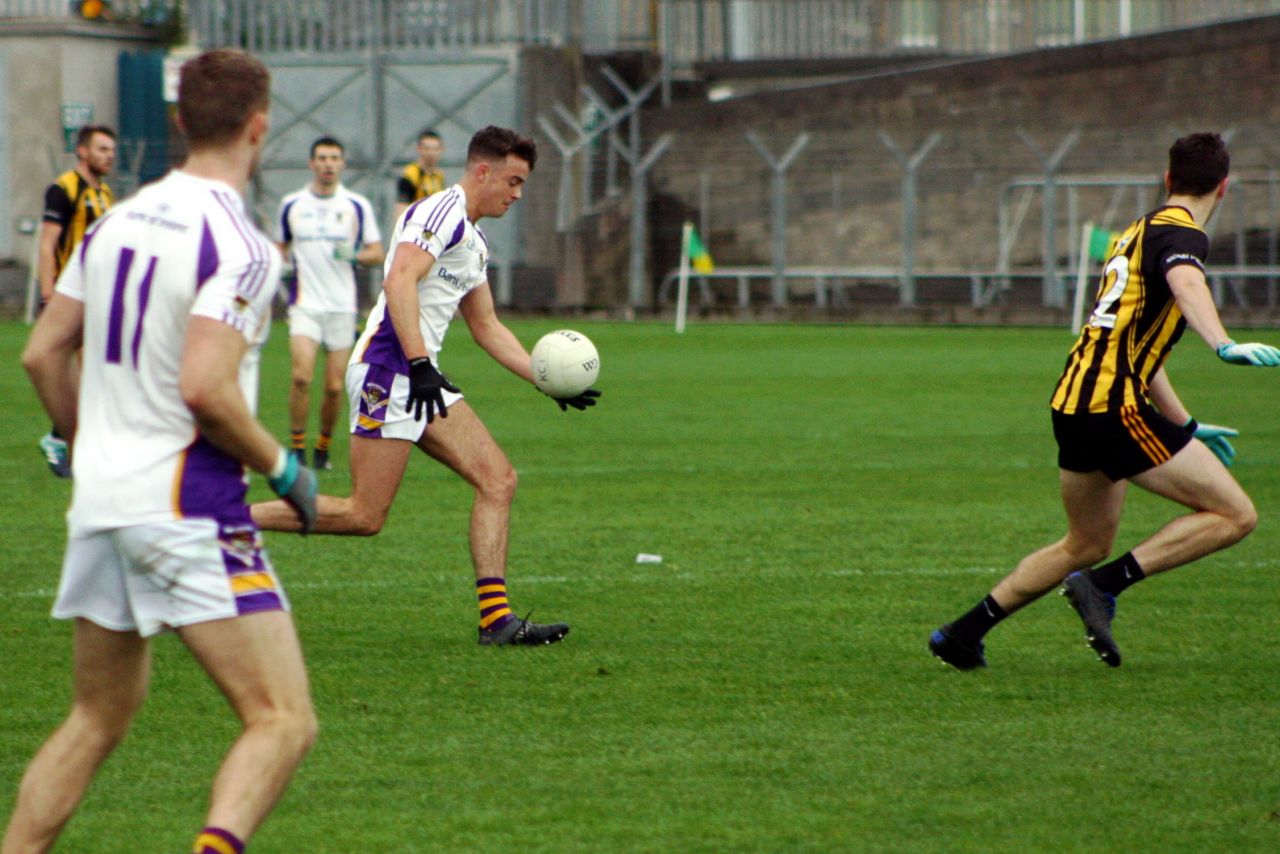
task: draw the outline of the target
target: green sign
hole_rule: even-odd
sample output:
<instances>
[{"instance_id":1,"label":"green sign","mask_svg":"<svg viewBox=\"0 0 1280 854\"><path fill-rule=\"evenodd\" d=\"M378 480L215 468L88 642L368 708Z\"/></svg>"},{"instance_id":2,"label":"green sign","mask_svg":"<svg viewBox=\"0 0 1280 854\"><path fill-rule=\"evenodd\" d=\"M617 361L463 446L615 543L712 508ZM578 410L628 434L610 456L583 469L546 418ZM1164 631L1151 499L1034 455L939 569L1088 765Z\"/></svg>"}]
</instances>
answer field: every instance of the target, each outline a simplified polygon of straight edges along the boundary
<instances>
[{"instance_id":1,"label":"green sign","mask_svg":"<svg viewBox=\"0 0 1280 854\"><path fill-rule=\"evenodd\" d=\"M81 127L93 121L93 105L80 103L62 103L61 108L61 120L64 136L64 150L69 153L75 150L78 133Z\"/></svg>"}]
</instances>

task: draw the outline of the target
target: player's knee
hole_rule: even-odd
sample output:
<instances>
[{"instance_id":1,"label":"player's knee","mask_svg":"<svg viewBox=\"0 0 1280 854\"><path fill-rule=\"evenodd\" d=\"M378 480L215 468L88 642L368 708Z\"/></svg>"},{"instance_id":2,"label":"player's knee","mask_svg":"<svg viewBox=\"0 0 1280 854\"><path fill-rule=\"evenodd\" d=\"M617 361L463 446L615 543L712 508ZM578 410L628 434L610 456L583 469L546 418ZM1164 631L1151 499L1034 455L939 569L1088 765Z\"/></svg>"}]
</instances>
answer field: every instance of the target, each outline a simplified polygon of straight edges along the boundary
<instances>
[{"instance_id":1,"label":"player's knee","mask_svg":"<svg viewBox=\"0 0 1280 854\"><path fill-rule=\"evenodd\" d=\"M482 484L482 490L492 499L510 503L514 500L518 481L518 476L514 468L510 464L506 464L489 473Z\"/></svg>"},{"instance_id":2,"label":"player's knee","mask_svg":"<svg viewBox=\"0 0 1280 854\"><path fill-rule=\"evenodd\" d=\"M79 740L91 742L104 751L109 751L121 742L129 730L137 707L132 705L114 706L101 706L82 703L75 703L69 718L69 724L75 727Z\"/></svg>"},{"instance_id":3,"label":"player's knee","mask_svg":"<svg viewBox=\"0 0 1280 854\"><path fill-rule=\"evenodd\" d=\"M303 754L308 751L318 736L319 726L313 709L309 702L304 704L265 708L247 716L244 722L245 730L252 729L269 732L274 740L286 749L296 754Z\"/></svg>"},{"instance_id":4,"label":"player's knee","mask_svg":"<svg viewBox=\"0 0 1280 854\"><path fill-rule=\"evenodd\" d=\"M1256 528L1258 521L1258 514L1251 500L1246 497L1242 503L1232 508L1225 518L1230 522L1235 541L1241 540L1247 536Z\"/></svg>"},{"instance_id":5,"label":"player's knee","mask_svg":"<svg viewBox=\"0 0 1280 854\"><path fill-rule=\"evenodd\" d=\"M1095 538L1081 538L1069 537L1063 541L1063 546L1071 556L1073 564L1079 567L1092 566L1101 562L1108 557L1111 549L1111 540L1102 541Z\"/></svg>"},{"instance_id":6,"label":"player's knee","mask_svg":"<svg viewBox=\"0 0 1280 854\"><path fill-rule=\"evenodd\" d=\"M310 377L300 373L294 373L291 379L292 385L294 390L300 392L308 392L310 384Z\"/></svg>"}]
</instances>

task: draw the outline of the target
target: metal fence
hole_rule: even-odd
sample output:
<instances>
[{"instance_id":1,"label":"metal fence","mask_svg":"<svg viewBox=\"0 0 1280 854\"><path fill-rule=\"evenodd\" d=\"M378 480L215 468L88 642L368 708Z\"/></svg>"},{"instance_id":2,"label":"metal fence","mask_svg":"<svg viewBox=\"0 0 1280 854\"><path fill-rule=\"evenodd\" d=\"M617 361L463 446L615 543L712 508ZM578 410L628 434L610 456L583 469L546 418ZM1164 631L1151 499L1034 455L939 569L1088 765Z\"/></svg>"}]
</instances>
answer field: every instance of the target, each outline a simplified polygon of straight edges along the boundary
<instances>
[{"instance_id":1,"label":"metal fence","mask_svg":"<svg viewBox=\"0 0 1280 854\"><path fill-rule=\"evenodd\" d=\"M147 26L170 26L178 20L180 3L176 0L113 0L95 5L84 4L67 0L0 0L0 19L72 19L99 20Z\"/></svg>"},{"instance_id":2,"label":"metal fence","mask_svg":"<svg viewBox=\"0 0 1280 854\"><path fill-rule=\"evenodd\" d=\"M569 0L336 0L295 0L287 3L256 0L188 0L188 18L194 41L204 45L233 45L267 53L360 51L368 49L422 51L514 44L531 45L568 43L575 35L574 3Z\"/></svg>"},{"instance_id":3,"label":"metal fence","mask_svg":"<svg viewBox=\"0 0 1280 854\"><path fill-rule=\"evenodd\" d=\"M119 20L168 22L182 5L195 42L204 45L232 45L263 52L457 49L489 45L578 45L591 52L642 49L661 54L669 74L681 74L699 63L732 60L836 59L921 54L981 55L1084 42L1280 11L1280 0L290 0L112 0L105 16ZM0 17L67 17L77 15L77 4L59 0L0 0Z\"/></svg>"}]
</instances>

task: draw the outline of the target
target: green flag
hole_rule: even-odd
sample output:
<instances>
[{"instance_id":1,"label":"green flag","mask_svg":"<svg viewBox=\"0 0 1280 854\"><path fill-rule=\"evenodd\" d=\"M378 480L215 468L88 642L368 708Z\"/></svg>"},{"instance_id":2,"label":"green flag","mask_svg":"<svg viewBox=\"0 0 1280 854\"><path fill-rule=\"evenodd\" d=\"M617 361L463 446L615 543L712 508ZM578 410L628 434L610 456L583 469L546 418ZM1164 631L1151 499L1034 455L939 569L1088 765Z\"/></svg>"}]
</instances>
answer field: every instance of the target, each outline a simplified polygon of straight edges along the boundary
<instances>
[{"instance_id":1,"label":"green flag","mask_svg":"<svg viewBox=\"0 0 1280 854\"><path fill-rule=\"evenodd\" d=\"M1121 235L1117 232L1111 232L1105 229L1093 227L1090 233L1088 247L1088 255L1090 259L1100 261L1107 260Z\"/></svg>"},{"instance_id":2,"label":"green flag","mask_svg":"<svg viewBox=\"0 0 1280 854\"><path fill-rule=\"evenodd\" d=\"M706 274L714 271L713 259L700 239L695 227L690 227L690 233L687 250L688 256L697 272Z\"/></svg>"}]
</instances>

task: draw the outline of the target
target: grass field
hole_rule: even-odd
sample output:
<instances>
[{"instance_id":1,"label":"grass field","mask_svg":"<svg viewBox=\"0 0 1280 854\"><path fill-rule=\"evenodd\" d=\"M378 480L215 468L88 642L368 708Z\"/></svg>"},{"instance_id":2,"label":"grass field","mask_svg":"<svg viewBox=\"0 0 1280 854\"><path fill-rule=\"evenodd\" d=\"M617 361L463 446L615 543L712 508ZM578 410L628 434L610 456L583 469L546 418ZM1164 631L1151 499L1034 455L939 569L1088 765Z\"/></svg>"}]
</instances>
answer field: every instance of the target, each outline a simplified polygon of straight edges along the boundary
<instances>
[{"instance_id":1,"label":"grass field","mask_svg":"<svg viewBox=\"0 0 1280 854\"><path fill-rule=\"evenodd\" d=\"M1241 429L1235 473L1258 504L1263 523L1242 545L1127 592L1115 626L1126 664L1111 671L1085 648L1078 619L1061 598L1047 597L998 628L988 640L989 670L962 675L938 665L924 650L928 632L978 600L1024 553L1061 535L1055 454L1045 403L1070 341L1062 330L701 325L676 338L665 325L574 322L602 351L602 406L567 415L490 362L456 329L444 363L521 473L510 547L512 605L574 626L563 645L538 649L479 649L465 530L471 495L459 480L424 458L414 458L387 526L376 539L269 537L269 548L291 594L312 675L322 734L282 803L254 840L254 852L613 851L1280 851L1280 695L1276 573L1280 566L1280 373L1221 366L1192 334L1181 345L1169 372L1199 418ZM22 766L66 709L69 628L47 617L62 550L68 485L49 476L34 447L46 423L17 365L24 329L0 326L0 474L5 532L0 641L0 809L7 814ZM201 822L208 780L236 729L226 706L172 637L158 641L152 693L129 738L100 774L58 850L69 852L183 851ZM284 437L287 341L278 326L264 362L262 415ZM1134 490L1120 536L1123 548L1164 522L1174 507ZM347 494L345 439L323 489ZM556 321L512 323L528 346ZM662 564L635 564L639 552L662 554Z\"/></svg>"}]
</instances>

